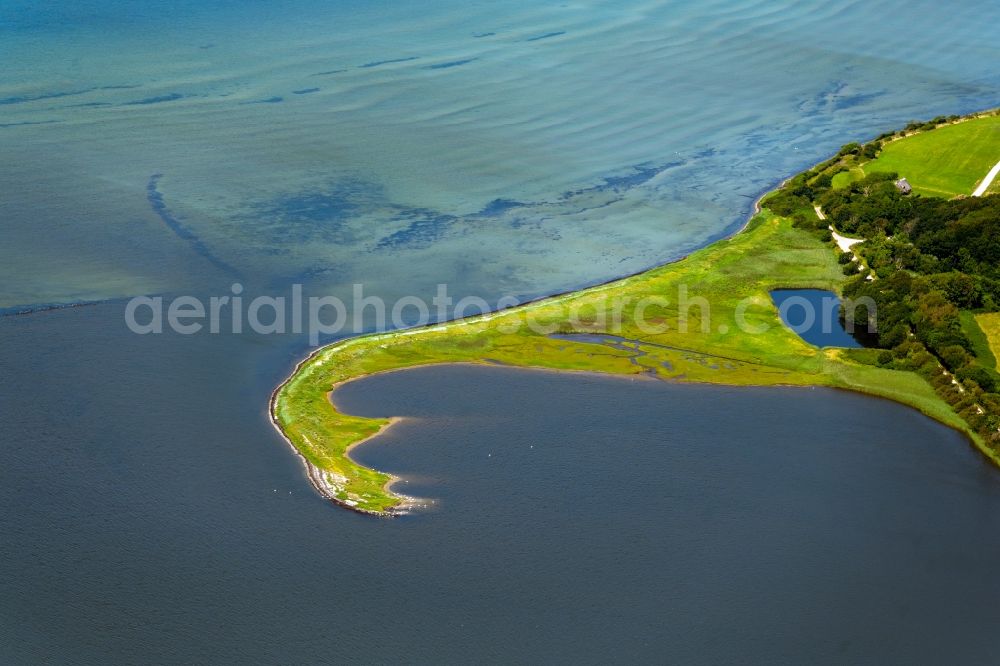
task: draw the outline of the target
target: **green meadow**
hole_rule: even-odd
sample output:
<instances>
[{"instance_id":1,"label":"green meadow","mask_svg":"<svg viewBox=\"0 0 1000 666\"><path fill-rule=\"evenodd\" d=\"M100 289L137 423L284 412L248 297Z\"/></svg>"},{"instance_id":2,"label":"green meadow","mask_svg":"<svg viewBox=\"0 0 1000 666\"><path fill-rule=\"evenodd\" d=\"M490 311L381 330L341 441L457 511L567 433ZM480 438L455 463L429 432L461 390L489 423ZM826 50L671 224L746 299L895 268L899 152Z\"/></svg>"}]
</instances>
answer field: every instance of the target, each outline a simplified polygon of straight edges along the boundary
<instances>
[{"instance_id":1,"label":"green meadow","mask_svg":"<svg viewBox=\"0 0 1000 666\"><path fill-rule=\"evenodd\" d=\"M836 189L841 189L854 182L862 180L865 176L864 170L860 167L854 167L840 172L833 176L831 186Z\"/></svg>"},{"instance_id":2,"label":"green meadow","mask_svg":"<svg viewBox=\"0 0 1000 666\"><path fill-rule=\"evenodd\" d=\"M861 166L866 173L881 172L895 172L909 181L917 194L949 198L960 195L969 195L1000 159L1000 116L992 114L963 120L889 142L883 148L878 158ZM997 191L995 182L989 192Z\"/></svg>"}]
</instances>

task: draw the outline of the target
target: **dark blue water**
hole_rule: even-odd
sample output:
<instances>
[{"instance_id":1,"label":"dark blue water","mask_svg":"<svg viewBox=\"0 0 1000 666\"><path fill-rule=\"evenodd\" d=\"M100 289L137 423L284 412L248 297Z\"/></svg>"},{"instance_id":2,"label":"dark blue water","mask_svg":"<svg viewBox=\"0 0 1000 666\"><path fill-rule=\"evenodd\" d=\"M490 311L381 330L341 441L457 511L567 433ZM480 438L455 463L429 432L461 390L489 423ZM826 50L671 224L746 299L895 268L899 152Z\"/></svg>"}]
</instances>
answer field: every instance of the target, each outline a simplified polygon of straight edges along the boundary
<instances>
[{"instance_id":1,"label":"dark blue water","mask_svg":"<svg viewBox=\"0 0 1000 666\"><path fill-rule=\"evenodd\" d=\"M266 395L303 350L268 338L135 336L121 331L115 306L99 306L0 320L0 400L5 428L0 460L0 657L3 664L80 663L538 662L989 663L999 648L1000 477L959 435L900 405L831 390L722 388L487 368L449 367L374 378L346 386L335 399L356 414L411 417L356 454L361 461L405 475L409 492L436 500L435 510L392 521L366 519L322 501L310 488L298 463L266 422Z\"/></svg>"},{"instance_id":2,"label":"dark blue water","mask_svg":"<svg viewBox=\"0 0 1000 666\"><path fill-rule=\"evenodd\" d=\"M818 347L838 347L857 348L863 346L851 334L846 331L840 317L840 309L841 299L834 293L826 290L810 289L789 289L771 291L772 300L778 308L782 321L807 342Z\"/></svg>"}]
</instances>

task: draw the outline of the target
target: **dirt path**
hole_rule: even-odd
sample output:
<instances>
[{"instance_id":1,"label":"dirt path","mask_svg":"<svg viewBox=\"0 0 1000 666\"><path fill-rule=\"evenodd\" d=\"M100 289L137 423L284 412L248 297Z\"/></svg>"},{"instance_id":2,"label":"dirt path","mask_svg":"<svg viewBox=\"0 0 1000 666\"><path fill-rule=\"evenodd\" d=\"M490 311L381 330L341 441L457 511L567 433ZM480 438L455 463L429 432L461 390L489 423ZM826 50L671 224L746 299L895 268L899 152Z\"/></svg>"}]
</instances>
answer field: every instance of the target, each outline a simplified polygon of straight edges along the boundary
<instances>
[{"instance_id":1,"label":"dirt path","mask_svg":"<svg viewBox=\"0 0 1000 666\"><path fill-rule=\"evenodd\" d=\"M835 231L831 224L829 227L833 238L842 252L850 252L853 246L864 241L864 239L855 239L846 237L839 234ZM821 221L825 221L827 218L818 205L813 207L817 215ZM855 259L859 260L856 254Z\"/></svg>"}]
</instances>

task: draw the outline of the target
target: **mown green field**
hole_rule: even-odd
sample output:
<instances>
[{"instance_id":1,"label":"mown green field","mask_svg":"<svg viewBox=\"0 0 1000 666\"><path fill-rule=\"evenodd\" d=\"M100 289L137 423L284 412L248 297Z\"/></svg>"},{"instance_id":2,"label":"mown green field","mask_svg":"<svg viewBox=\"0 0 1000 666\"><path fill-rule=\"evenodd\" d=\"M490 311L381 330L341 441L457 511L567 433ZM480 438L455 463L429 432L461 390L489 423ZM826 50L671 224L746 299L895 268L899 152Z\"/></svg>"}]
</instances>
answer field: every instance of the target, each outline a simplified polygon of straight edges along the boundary
<instances>
[{"instance_id":1,"label":"mown green field","mask_svg":"<svg viewBox=\"0 0 1000 666\"><path fill-rule=\"evenodd\" d=\"M1000 356L1000 313L988 313L984 314L976 315L975 320L985 337L989 348L993 356L995 366L1000 371L1000 365L996 364Z\"/></svg>"},{"instance_id":2,"label":"mown green field","mask_svg":"<svg viewBox=\"0 0 1000 666\"><path fill-rule=\"evenodd\" d=\"M860 167L855 167L849 170L840 172L833 176L831 186L836 189L841 189L849 185L854 182L862 180L865 176L864 170Z\"/></svg>"},{"instance_id":3,"label":"mown green field","mask_svg":"<svg viewBox=\"0 0 1000 666\"><path fill-rule=\"evenodd\" d=\"M374 373L440 363L495 363L569 371L592 371L624 375L642 374L662 380L740 385L822 385L856 390L897 400L966 432L965 424L935 393L931 386L916 374L880 368L856 360L872 354L811 347L782 324L768 292L777 288L824 288L838 291L844 279L833 248L783 219L766 212L758 215L744 232L710 246L681 261L615 282L494 314L421 329L356 338L324 348L312 357L276 392L272 412L282 431L313 468L311 476L322 480L321 492L352 508L381 514L405 507L404 499L385 489L392 477L354 464L347 449L378 432L388 421L351 416L337 411L328 397L336 384ZM604 332L639 341L636 350L551 338L548 332ZM612 325L615 307L622 311L621 326ZM681 308L682 299L705 299Z\"/></svg>"},{"instance_id":4,"label":"mown green field","mask_svg":"<svg viewBox=\"0 0 1000 666\"><path fill-rule=\"evenodd\" d=\"M1000 159L1000 116L988 115L944 126L891 142L885 145L878 158L863 165L864 172L895 172L909 181L917 194L949 198L959 195L970 195L977 185Z\"/></svg>"}]
</instances>

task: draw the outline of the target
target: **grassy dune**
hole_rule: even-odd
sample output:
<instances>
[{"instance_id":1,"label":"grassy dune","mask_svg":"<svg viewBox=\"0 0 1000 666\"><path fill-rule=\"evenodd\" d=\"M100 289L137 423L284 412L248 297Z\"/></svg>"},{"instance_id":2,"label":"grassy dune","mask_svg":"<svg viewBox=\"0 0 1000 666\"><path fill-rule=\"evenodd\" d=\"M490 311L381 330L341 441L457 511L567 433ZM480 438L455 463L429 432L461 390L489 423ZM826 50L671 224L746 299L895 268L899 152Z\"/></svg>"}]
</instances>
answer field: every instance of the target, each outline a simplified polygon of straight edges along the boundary
<instances>
[{"instance_id":1,"label":"grassy dune","mask_svg":"<svg viewBox=\"0 0 1000 666\"><path fill-rule=\"evenodd\" d=\"M964 431L964 424L923 379L912 373L883 369L860 362L865 352L813 348L783 325L768 293L775 288L825 288L837 291L844 280L833 249L785 220L765 212L757 215L744 232L700 250L684 260L619 281L489 315L426 328L355 338L322 349L305 361L273 397L273 417L284 434L310 465L310 476L319 490L334 500L358 510L382 514L406 508L404 499L387 490L391 476L356 465L347 454L350 447L377 433L389 421L356 417L338 412L328 398L337 384L374 373L440 363L496 363L568 371L591 371L625 375L641 373L667 381L749 385L821 385L855 390L900 401ZM639 341L635 349L550 338L546 331L605 332ZM612 327L609 312L621 307L621 327ZM702 299L710 305L706 311L694 299ZM648 331L649 324L667 330ZM685 292L689 307L681 307Z\"/></svg>"},{"instance_id":2,"label":"grassy dune","mask_svg":"<svg viewBox=\"0 0 1000 666\"><path fill-rule=\"evenodd\" d=\"M917 194L949 198L959 195L969 195L1000 159L1000 116L988 115L962 121L888 143L876 159L862 166L865 172L896 172L908 179ZM996 191L996 183L990 191Z\"/></svg>"}]
</instances>

